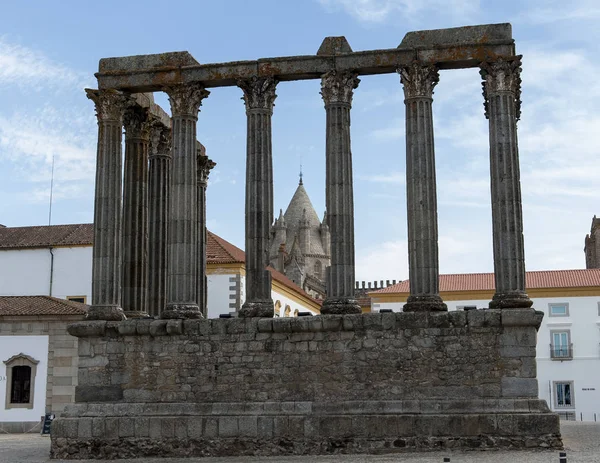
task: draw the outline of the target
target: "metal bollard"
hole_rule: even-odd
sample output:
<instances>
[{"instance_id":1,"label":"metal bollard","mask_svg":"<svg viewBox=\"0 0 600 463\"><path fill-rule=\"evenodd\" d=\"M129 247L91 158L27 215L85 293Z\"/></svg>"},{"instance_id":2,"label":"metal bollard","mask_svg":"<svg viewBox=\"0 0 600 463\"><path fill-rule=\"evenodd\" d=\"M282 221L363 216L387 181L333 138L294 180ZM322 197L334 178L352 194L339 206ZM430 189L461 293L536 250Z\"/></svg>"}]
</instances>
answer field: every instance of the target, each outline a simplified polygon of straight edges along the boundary
<instances>
[{"instance_id":1,"label":"metal bollard","mask_svg":"<svg viewBox=\"0 0 600 463\"><path fill-rule=\"evenodd\" d=\"M567 463L567 459L566 452L560 452L559 455L559 463Z\"/></svg>"}]
</instances>

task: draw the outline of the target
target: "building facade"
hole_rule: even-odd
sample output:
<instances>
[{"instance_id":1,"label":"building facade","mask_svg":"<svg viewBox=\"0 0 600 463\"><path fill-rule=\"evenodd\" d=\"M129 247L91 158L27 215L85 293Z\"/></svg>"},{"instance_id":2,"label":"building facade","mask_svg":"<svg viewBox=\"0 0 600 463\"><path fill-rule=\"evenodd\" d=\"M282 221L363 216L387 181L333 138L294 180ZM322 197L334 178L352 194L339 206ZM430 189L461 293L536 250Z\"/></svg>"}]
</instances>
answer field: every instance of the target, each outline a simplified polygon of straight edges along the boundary
<instances>
[{"instance_id":1,"label":"building facade","mask_svg":"<svg viewBox=\"0 0 600 463\"><path fill-rule=\"evenodd\" d=\"M533 307L545 314L537 335L536 357L539 398L546 400L550 408L566 419L589 421L600 420L600 269L540 271L526 273L527 291L534 303ZM492 273L477 274L440 275L440 295L450 310L475 310L486 309L494 293L494 279ZM371 310L376 312L384 310L401 311L409 293L409 281L404 281L371 293Z\"/></svg>"},{"instance_id":2,"label":"building facade","mask_svg":"<svg viewBox=\"0 0 600 463\"><path fill-rule=\"evenodd\" d=\"M331 264L331 243L329 227L327 221L326 211L321 222L300 178L298 186L285 212L281 210L272 227L270 245L270 265L285 275L314 298L325 299L325 278L326 268Z\"/></svg>"},{"instance_id":3,"label":"building facade","mask_svg":"<svg viewBox=\"0 0 600 463\"><path fill-rule=\"evenodd\" d=\"M93 239L93 224L74 224L49 226L0 228L0 296L27 296L47 295L84 303L91 302L91 278ZM207 231L207 250L208 318L215 318L227 314L236 315L245 300L245 255L243 251L215 234ZM320 313L320 304L311 297L296 284L284 275L271 268L272 278L272 296L278 316L298 314L302 312Z\"/></svg>"},{"instance_id":4,"label":"building facade","mask_svg":"<svg viewBox=\"0 0 600 463\"><path fill-rule=\"evenodd\" d=\"M0 296L0 433L40 432L41 418L48 412L59 416L66 405L74 401L74 394L77 383L78 357L77 339L67 333L67 325L73 322L83 320L87 311L87 305L48 296Z\"/></svg>"}]
</instances>

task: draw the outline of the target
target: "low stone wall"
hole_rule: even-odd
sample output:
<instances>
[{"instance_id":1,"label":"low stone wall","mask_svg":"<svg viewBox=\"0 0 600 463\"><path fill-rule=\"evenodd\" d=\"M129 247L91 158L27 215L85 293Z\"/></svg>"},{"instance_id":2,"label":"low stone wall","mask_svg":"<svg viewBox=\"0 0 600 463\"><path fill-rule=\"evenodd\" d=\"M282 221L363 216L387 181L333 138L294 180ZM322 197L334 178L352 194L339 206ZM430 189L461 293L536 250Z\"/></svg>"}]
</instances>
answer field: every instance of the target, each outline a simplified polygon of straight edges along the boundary
<instances>
[{"instance_id":1,"label":"low stone wall","mask_svg":"<svg viewBox=\"0 0 600 463\"><path fill-rule=\"evenodd\" d=\"M288 454L385 451L413 448L509 446L561 446L558 419L537 396L535 353L536 335L543 314L530 310L488 310L440 313L398 313L263 319L89 321L70 325L69 332L79 338L79 384L76 390L76 404L53 424L52 453L55 458L106 458L156 455L189 456L199 455Z\"/></svg>"}]
</instances>

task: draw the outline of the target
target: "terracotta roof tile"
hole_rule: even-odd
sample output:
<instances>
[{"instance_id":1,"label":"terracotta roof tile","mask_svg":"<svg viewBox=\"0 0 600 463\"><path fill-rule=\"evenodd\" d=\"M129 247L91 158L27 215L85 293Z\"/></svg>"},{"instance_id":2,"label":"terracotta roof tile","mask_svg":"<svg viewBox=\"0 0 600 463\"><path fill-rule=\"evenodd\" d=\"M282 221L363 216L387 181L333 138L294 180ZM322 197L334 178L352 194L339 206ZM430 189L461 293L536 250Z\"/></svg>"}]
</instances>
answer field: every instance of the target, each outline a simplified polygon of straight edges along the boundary
<instances>
[{"instance_id":1,"label":"terracotta roof tile","mask_svg":"<svg viewBox=\"0 0 600 463\"><path fill-rule=\"evenodd\" d=\"M0 249L32 248L56 246L93 245L93 224L70 224L68 225L38 226L24 227L8 227L0 228Z\"/></svg>"},{"instance_id":2,"label":"terracotta roof tile","mask_svg":"<svg viewBox=\"0 0 600 463\"><path fill-rule=\"evenodd\" d=\"M93 245L93 224L73 224L71 225L37 226L29 227L12 227L0 228L0 249L30 248L56 246L83 245ZM245 263L245 252L212 232L207 231L207 242L206 246L207 262L211 264ZM269 266L273 279L306 296L310 297L305 291L284 275Z\"/></svg>"},{"instance_id":3,"label":"terracotta roof tile","mask_svg":"<svg viewBox=\"0 0 600 463\"><path fill-rule=\"evenodd\" d=\"M0 296L0 316L24 316L47 315L85 315L89 307L88 305L76 302L49 296Z\"/></svg>"},{"instance_id":4,"label":"terracotta roof tile","mask_svg":"<svg viewBox=\"0 0 600 463\"><path fill-rule=\"evenodd\" d=\"M569 270L531 271L526 273L526 288L531 289L562 288L577 287L600 286L600 269L575 269ZM454 274L440 275L439 282L440 292L465 291L491 291L495 289L494 273L474 273L472 274ZM371 294L404 293L409 293L409 280L405 280L396 284L374 292Z\"/></svg>"},{"instance_id":5,"label":"terracotta roof tile","mask_svg":"<svg viewBox=\"0 0 600 463\"><path fill-rule=\"evenodd\" d=\"M245 263L245 254L242 250L214 233L207 231L207 263L215 264L238 263ZM320 304L321 302L311 297L299 286L283 274L272 267L269 266L268 269L271 273L273 279Z\"/></svg>"}]
</instances>

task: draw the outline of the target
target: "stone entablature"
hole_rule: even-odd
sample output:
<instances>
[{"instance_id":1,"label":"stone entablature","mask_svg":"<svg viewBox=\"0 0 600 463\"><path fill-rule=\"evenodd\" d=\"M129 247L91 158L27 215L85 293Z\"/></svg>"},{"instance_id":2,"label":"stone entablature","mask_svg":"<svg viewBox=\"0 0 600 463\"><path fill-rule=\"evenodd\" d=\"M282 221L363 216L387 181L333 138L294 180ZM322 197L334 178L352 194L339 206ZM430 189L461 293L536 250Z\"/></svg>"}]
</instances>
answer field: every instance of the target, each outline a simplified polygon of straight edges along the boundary
<instances>
[{"instance_id":1,"label":"stone entablature","mask_svg":"<svg viewBox=\"0 0 600 463\"><path fill-rule=\"evenodd\" d=\"M263 319L85 321L70 325L69 332L79 338L79 382L76 392L76 403L54 427L52 452L55 458L90 458L89 449L104 447L115 456L144 455L162 445L161 455L289 454L298 453L326 453L380 450L400 438L398 446L525 446L525 441L560 446L558 416L550 413L544 401L538 401L535 356L536 331L543 315L531 309L509 311L487 310L464 312L374 314ZM186 438L185 450L175 448L176 439ZM289 448L279 442L283 437L294 440ZM388 431L383 424L393 422L396 427ZM343 437L339 448L331 446ZM239 445L231 446L234 437Z\"/></svg>"}]
</instances>

